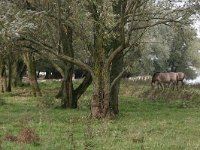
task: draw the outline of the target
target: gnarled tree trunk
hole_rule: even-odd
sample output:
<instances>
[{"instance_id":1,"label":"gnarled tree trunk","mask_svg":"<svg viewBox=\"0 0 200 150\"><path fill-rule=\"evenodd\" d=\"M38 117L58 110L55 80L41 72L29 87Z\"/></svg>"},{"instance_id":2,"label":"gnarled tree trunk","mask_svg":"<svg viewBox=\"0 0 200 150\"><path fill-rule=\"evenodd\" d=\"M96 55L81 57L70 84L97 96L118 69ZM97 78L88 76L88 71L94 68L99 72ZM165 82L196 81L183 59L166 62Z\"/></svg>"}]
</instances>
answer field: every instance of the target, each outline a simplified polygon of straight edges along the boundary
<instances>
[{"instance_id":1,"label":"gnarled tree trunk","mask_svg":"<svg viewBox=\"0 0 200 150\"><path fill-rule=\"evenodd\" d=\"M30 52L26 52L24 55L24 59L27 66L28 76L30 85L34 96L40 96L42 95L37 81L36 68L33 54Z\"/></svg>"},{"instance_id":2,"label":"gnarled tree trunk","mask_svg":"<svg viewBox=\"0 0 200 150\"><path fill-rule=\"evenodd\" d=\"M91 116L94 118L100 118L113 117L114 114L113 113L112 109L110 105L110 101L111 99L110 95L111 87L110 89L109 75L107 71L104 72L107 73L103 75L105 76L100 77L100 76L95 79L93 79L93 94L91 104Z\"/></svg>"}]
</instances>

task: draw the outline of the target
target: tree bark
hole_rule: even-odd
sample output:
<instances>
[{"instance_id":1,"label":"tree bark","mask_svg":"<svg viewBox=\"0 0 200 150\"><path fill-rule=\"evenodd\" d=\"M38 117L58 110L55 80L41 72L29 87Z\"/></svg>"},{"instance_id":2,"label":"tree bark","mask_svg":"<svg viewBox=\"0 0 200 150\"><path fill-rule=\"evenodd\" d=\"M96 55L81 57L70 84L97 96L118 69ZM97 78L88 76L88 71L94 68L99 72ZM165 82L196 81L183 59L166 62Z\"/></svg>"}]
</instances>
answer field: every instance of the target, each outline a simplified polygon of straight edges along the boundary
<instances>
[{"instance_id":1,"label":"tree bark","mask_svg":"<svg viewBox=\"0 0 200 150\"><path fill-rule=\"evenodd\" d=\"M7 62L8 74L8 81L6 89L6 92L11 92L12 76L12 67L11 58L10 57L12 56L7 56L9 57Z\"/></svg>"},{"instance_id":2,"label":"tree bark","mask_svg":"<svg viewBox=\"0 0 200 150\"><path fill-rule=\"evenodd\" d=\"M125 9L127 4L127 0L121 0L117 2L119 3L115 3L115 5L113 5L113 13L117 15L120 14L121 18L121 25L116 29L120 36L112 41L112 47L115 49L121 45L123 46L125 45L124 28L125 21L124 19ZM120 52L113 60L111 68L111 83L123 70L123 63L124 56L123 52ZM112 88L111 91L111 106L115 114L119 114L118 102L119 100L118 94L119 96L120 83L121 77L115 84Z\"/></svg>"},{"instance_id":3,"label":"tree bark","mask_svg":"<svg viewBox=\"0 0 200 150\"><path fill-rule=\"evenodd\" d=\"M123 68L123 60L124 56L122 52L121 53L117 55L115 59L113 60L111 70L111 82L122 72ZM112 88L111 91L111 106L113 110L113 111L115 114L119 114L119 110L118 106L119 96L118 98L120 86L120 80L122 79L119 79Z\"/></svg>"},{"instance_id":4,"label":"tree bark","mask_svg":"<svg viewBox=\"0 0 200 150\"><path fill-rule=\"evenodd\" d=\"M13 84L15 87L20 86L22 86L23 85L22 80L24 73L26 69L25 70L25 65L23 61L22 60L18 60L14 63L13 68Z\"/></svg>"},{"instance_id":5,"label":"tree bark","mask_svg":"<svg viewBox=\"0 0 200 150\"><path fill-rule=\"evenodd\" d=\"M87 89L92 82L92 77L90 73L87 73L83 81L79 86L77 86L79 87L74 90L73 91L73 99L72 108L77 108L78 106L78 100L81 96Z\"/></svg>"},{"instance_id":6,"label":"tree bark","mask_svg":"<svg viewBox=\"0 0 200 150\"><path fill-rule=\"evenodd\" d=\"M1 69L0 67L1 71L1 91L2 93L6 92L7 86L7 79L6 70L5 61L2 61L1 64Z\"/></svg>"},{"instance_id":7,"label":"tree bark","mask_svg":"<svg viewBox=\"0 0 200 150\"><path fill-rule=\"evenodd\" d=\"M109 71L104 69L104 67L101 67L100 70L102 70L101 74L94 76L97 77L93 79L93 94L91 104L91 114L92 118L99 118L97 119L104 118L113 118L115 115L111 106L111 92L110 75Z\"/></svg>"},{"instance_id":8,"label":"tree bark","mask_svg":"<svg viewBox=\"0 0 200 150\"><path fill-rule=\"evenodd\" d=\"M62 83L62 90L61 88L62 92L61 105L63 108L72 108L73 98L72 93L73 95L73 86L72 79L73 69L71 65L72 64L67 64L65 67L64 75Z\"/></svg>"},{"instance_id":9,"label":"tree bark","mask_svg":"<svg viewBox=\"0 0 200 150\"><path fill-rule=\"evenodd\" d=\"M40 90L39 85L37 81L36 68L33 54L30 52L26 52L24 55L24 59L27 66L28 76L31 88L34 96L41 96L42 94Z\"/></svg>"},{"instance_id":10,"label":"tree bark","mask_svg":"<svg viewBox=\"0 0 200 150\"><path fill-rule=\"evenodd\" d=\"M81 96L87 89L91 83L92 82L92 78L90 73L87 73L81 84L75 89L73 89L72 94L72 102L70 108L76 109L78 106L78 100ZM56 94L56 98L62 98L64 93L63 94L63 90L65 82L63 81L62 80L62 84L60 89L57 95Z\"/></svg>"},{"instance_id":11,"label":"tree bark","mask_svg":"<svg viewBox=\"0 0 200 150\"><path fill-rule=\"evenodd\" d=\"M110 66L110 61L107 60L107 51L105 48L103 41L103 37L104 35L101 24L99 24L100 20L100 14L98 10L97 9L97 5L101 5L100 1L96 6L93 2L91 5L91 13L93 14L93 18L95 21L93 26L94 32L94 45L95 49L93 55L94 61L93 72L94 70L93 85L93 93L91 103L91 117L94 118L107 118L114 117L115 114L113 112L110 101L111 101L111 86L110 73L110 69L109 64Z\"/></svg>"}]
</instances>

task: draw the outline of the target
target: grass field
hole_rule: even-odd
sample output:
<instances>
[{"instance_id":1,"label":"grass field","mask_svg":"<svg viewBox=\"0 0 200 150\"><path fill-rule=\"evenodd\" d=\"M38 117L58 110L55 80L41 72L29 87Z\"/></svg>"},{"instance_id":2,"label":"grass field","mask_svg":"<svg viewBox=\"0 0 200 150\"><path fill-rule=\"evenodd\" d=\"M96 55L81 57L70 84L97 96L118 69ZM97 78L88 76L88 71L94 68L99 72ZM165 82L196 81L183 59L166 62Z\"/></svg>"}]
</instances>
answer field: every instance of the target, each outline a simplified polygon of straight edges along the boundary
<instances>
[{"instance_id":1,"label":"grass field","mask_svg":"<svg viewBox=\"0 0 200 150\"><path fill-rule=\"evenodd\" d=\"M123 81L120 92L120 102L119 106L120 112L119 116L113 120L93 120L89 119L89 109L91 90L91 86L86 93L80 98L78 110L66 110L59 108L60 103L54 97L58 90L60 84L54 81L40 83L41 88L44 96L40 98L31 97L29 91L28 87L17 88L11 93L0 95L0 149L7 150L83 150L81 149L90 150L196 150L200 150L200 90L196 87L188 87L184 90L176 91L167 90L163 92L151 89L148 84ZM9 135L17 136L24 128L29 128L34 129L39 138L38 142L31 144L26 144L19 142L10 141L5 137Z\"/></svg>"}]
</instances>

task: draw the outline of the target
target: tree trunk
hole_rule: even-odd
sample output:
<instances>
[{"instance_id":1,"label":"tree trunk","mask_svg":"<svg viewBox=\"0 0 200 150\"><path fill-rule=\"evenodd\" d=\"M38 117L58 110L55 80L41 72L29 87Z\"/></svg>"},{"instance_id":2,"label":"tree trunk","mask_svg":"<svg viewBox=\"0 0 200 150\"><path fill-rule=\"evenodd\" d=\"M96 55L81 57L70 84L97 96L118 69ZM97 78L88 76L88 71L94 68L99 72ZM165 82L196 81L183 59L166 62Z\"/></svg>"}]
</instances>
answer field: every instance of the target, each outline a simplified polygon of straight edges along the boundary
<instances>
[{"instance_id":1,"label":"tree trunk","mask_svg":"<svg viewBox=\"0 0 200 150\"><path fill-rule=\"evenodd\" d=\"M73 85L72 81L73 67L72 68L71 64L69 64L65 66L65 68L62 86L62 97L61 106L64 108L72 108L73 98L72 93L73 95Z\"/></svg>"},{"instance_id":2,"label":"tree trunk","mask_svg":"<svg viewBox=\"0 0 200 150\"><path fill-rule=\"evenodd\" d=\"M10 55L7 62L8 74L8 81L7 85L6 92L11 92L12 76L12 67Z\"/></svg>"},{"instance_id":3,"label":"tree trunk","mask_svg":"<svg viewBox=\"0 0 200 150\"><path fill-rule=\"evenodd\" d=\"M77 108L78 106L77 107L78 100L81 96L87 89L92 82L92 77L90 73L87 73L83 81L79 86L77 86L79 87L74 90L73 91L73 99L72 108Z\"/></svg>"},{"instance_id":4,"label":"tree trunk","mask_svg":"<svg viewBox=\"0 0 200 150\"><path fill-rule=\"evenodd\" d=\"M87 88L91 82L91 77L85 77L84 81L80 85L76 90L73 89L73 85L72 81L73 71L74 65L68 62L63 62L61 63L65 63L64 67L59 67L58 71L60 70L61 75L62 73L63 79L63 80L60 91L59 92L56 97L59 98L61 98L61 103L62 107L67 108L77 108L77 104L78 100L83 93ZM59 36L58 43L59 49L58 53L64 55L66 55L72 58L74 57L74 52L72 43L73 43L73 28L67 25L63 25L61 18L61 12L62 14L61 7L61 1L59 0L57 1L58 5L58 38Z\"/></svg>"},{"instance_id":5,"label":"tree trunk","mask_svg":"<svg viewBox=\"0 0 200 150\"><path fill-rule=\"evenodd\" d=\"M48 70L46 70L45 80L46 79L51 79L52 77L51 76L51 72Z\"/></svg>"},{"instance_id":6,"label":"tree trunk","mask_svg":"<svg viewBox=\"0 0 200 150\"><path fill-rule=\"evenodd\" d=\"M71 103L72 105L68 107L76 109L78 106L78 100L81 96L86 90L88 88L92 81L92 77L91 77L90 73L87 73L84 79L80 85L75 89L73 89L72 94L72 103ZM63 87L64 89L64 83L65 83L63 79L61 87L57 95L56 94L56 98L62 98L64 93L62 92L64 92Z\"/></svg>"},{"instance_id":7,"label":"tree trunk","mask_svg":"<svg viewBox=\"0 0 200 150\"><path fill-rule=\"evenodd\" d=\"M98 69L102 70L102 73L101 75L96 75L96 77L97 78L93 79L93 94L91 104L91 114L92 118L112 118L116 115L113 112L112 108L110 104L111 99L110 95L111 93L110 80L110 76L109 71L105 70L103 70L105 68L103 67Z\"/></svg>"},{"instance_id":8,"label":"tree trunk","mask_svg":"<svg viewBox=\"0 0 200 150\"><path fill-rule=\"evenodd\" d=\"M27 66L28 76L31 88L34 96L41 96L41 93L37 80L36 70L34 58L33 54L32 54L29 52L28 52L24 54L25 62Z\"/></svg>"},{"instance_id":9,"label":"tree trunk","mask_svg":"<svg viewBox=\"0 0 200 150\"><path fill-rule=\"evenodd\" d=\"M108 65L106 60L107 56L107 52L104 45L103 38L104 35L101 24L99 24L100 18L100 14L98 10L97 9L97 5L101 5L100 0L95 6L93 2L92 9L93 18L95 21L93 26L94 34L94 45L95 49L93 55L94 60L93 69L94 73L93 80L93 93L91 103L91 117L94 118L102 118L113 117L113 113L110 104L111 96L110 98L111 91L110 72L109 63Z\"/></svg>"},{"instance_id":10,"label":"tree trunk","mask_svg":"<svg viewBox=\"0 0 200 150\"><path fill-rule=\"evenodd\" d=\"M73 85L72 81L73 71L74 65L70 63L65 63L63 69L64 74L61 89L62 92L59 92L58 96L62 96L61 99L61 106L64 108L72 108L73 100ZM74 56L74 52L72 42L73 31L71 27L69 26L64 26L61 24L61 20L60 18L61 14L60 7L61 5L59 0L58 3L59 7L58 22L59 40L59 53L64 54L62 55L67 55L73 58Z\"/></svg>"},{"instance_id":11,"label":"tree trunk","mask_svg":"<svg viewBox=\"0 0 200 150\"><path fill-rule=\"evenodd\" d=\"M127 0L120 0L114 5L113 6L113 12L114 14L119 15L120 13L121 19L121 25L117 27L116 32L118 32L120 36L112 39L111 49L112 48L114 48L115 49L121 45L123 45L125 44L124 29L124 17L125 9L127 4ZM123 63L124 56L123 52L120 52L114 59L112 62L111 71L111 83L123 70ZM119 114L118 102L119 100L118 96L119 94L120 85L121 77L114 85L111 90L111 104L110 104L112 109L115 114Z\"/></svg>"},{"instance_id":12,"label":"tree trunk","mask_svg":"<svg viewBox=\"0 0 200 150\"><path fill-rule=\"evenodd\" d=\"M14 64L13 69L13 84L15 87L20 86L22 86L23 85L22 80L24 73L25 69L25 65L22 60L19 60Z\"/></svg>"},{"instance_id":13,"label":"tree trunk","mask_svg":"<svg viewBox=\"0 0 200 150\"><path fill-rule=\"evenodd\" d=\"M7 78L6 71L5 62L3 61L1 65L1 69L0 67L1 71L1 91L2 93L6 92L7 86Z\"/></svg>"},{"instance_id":14,"label":"tree trunk","mask_svg":"<svg viewBox=\"0 0 200 150\"><path fill-rule=\"evenodd\" d=\"M111 69L111 82L122 72L123 68L123 53L120 53L120 55L119 53L113 61ZM112 88L111 91L111 106L113 110L114 113L117 114L119 113L118 103L119 99L118 101L119 98L118 98L120 86L120 80L122 79L119 79Z\"/></svg>"}]
</instances>

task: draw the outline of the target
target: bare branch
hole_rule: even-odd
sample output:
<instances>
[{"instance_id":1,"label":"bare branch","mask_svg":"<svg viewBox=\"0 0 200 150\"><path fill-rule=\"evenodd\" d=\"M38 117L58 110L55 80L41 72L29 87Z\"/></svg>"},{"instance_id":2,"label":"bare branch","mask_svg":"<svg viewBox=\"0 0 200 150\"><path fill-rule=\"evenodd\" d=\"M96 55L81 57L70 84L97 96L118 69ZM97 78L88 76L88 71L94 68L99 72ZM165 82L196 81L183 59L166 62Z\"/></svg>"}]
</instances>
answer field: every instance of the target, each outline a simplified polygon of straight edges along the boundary
<instances>
[{"instance_id":1,"label":"bare branch","mask_svg":"<svg viewBox=\"0 0 200 150\"><path fill-rule=\"evenodd\" d=\"M120 79L126 70L125 69L112 81L111 86L111 88L115 85L118 80Z\"/></svg>"}]
</instances>

